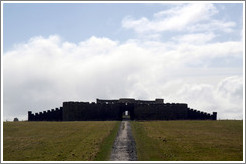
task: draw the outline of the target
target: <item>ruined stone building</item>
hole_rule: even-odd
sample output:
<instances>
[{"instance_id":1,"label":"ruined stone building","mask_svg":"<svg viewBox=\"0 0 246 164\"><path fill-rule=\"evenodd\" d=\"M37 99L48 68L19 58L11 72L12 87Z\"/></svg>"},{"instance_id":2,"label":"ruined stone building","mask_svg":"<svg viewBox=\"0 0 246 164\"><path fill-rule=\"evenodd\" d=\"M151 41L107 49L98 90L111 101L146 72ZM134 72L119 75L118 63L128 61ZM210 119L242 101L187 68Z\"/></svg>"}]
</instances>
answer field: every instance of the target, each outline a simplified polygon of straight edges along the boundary
<instances>
[{"instance_id":1,"label":"ruined stone building","mask_svg":"<svg viewBox=\"0 0 246 164\"><path fill-rule=\"evenodd\" d=\"M123 117L127 112L131 120L216 120L217 116L217 112L213 112L213 114L211 114L188 108L187 104L175 103L164 103L164 99L156 99L153 101L148 101L138 100L127 98L116 100L107 100L97 99L96 103L94 102L91 103L87 102L63 102L63 106L59 108L54 109L33 114L31 111L28 111L28 121L90 121L116 120L122 120Z\"/></svg>"}]
</instances>

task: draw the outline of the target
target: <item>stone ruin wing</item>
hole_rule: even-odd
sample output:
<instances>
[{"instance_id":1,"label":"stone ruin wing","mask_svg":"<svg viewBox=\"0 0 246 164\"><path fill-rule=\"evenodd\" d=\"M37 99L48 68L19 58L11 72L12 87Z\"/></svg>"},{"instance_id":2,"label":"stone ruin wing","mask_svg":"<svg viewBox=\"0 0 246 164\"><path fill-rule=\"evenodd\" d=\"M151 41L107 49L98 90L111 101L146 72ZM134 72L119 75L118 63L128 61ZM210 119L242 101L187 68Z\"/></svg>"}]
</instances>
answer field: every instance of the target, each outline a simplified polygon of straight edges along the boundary
<instances>
[{"instance_id":1,"label":"stone ruin wing","mask_svg":"<svg viewBox=\"0 0 246 164\"><path fill-rule=\"evenodd\" d=\"M188 104L176 103L164 103L164 99L146 100L136 100L132 98L122 98L120 99L110 100L96 99L96 102L88 103L90 102L64 102L62 107L41 112L33 114L31 111L28 111L28 121L92 121L115 120L122 120L124 115L127 110L131 120L217 120L217 112L214 112L211 114L193 109L188 108Z\"/></svg>"}]
</instances>

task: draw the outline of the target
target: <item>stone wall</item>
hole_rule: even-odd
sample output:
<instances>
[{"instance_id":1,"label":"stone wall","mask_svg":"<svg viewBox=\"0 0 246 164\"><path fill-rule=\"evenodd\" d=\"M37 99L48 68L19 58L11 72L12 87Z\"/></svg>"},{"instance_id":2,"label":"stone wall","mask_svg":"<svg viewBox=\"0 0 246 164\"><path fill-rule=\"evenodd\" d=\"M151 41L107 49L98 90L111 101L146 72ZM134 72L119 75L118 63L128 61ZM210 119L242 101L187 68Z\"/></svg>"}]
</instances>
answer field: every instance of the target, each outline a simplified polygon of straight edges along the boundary
<instances>
[{"instance_id":1,"label":"stone wall","mask_svg":"<svg viewBox=\"0 0 246 164\"><path fill-rule=\"evenodd\" d=\"M63 119L62 120L63 107L60 107L60 109L56 108L57 109L52 109L50 110L37 113L34 114L30 111L28 111L28 121L62 121Z\"/></svg>"},{"instance_id":2,"label":"stone wall","mask_svg":"<svg viewBox=\"0 0 246 164\"><path fill-rule=\"evenodd\" d=\"M120 108L120 104L116 104L100 103L99 104L84 102L64 102L63 105L63 121L72 121L76 120L79 121L83 121L92 120L90 121L96 120L100 121L101 120L121 120L122 114Z\"/></svg>"},{"instance_id":3,"label":"stone wall","mask_svg":"<svg viewBox=\"0 0 246 164\"><path fill-rule=\"evenodd\" d=\"M187 119L187 104L136 104L134 108L135 118L137 120L174 120Z\"/></svg>"},{"instance_id":4,"label":"stone wall","mask_svg":"<svg viewBox=\"0 0 246 164\"><path fill-rule=\"evenodd\" d=\"M216 120L217 118L217 112L213 112L213 114L208 114L210 113L203 112L196 110L188 108L188 119L193 120L209 120L207 119L212 120Z\"/></svg>"}]
</instances>

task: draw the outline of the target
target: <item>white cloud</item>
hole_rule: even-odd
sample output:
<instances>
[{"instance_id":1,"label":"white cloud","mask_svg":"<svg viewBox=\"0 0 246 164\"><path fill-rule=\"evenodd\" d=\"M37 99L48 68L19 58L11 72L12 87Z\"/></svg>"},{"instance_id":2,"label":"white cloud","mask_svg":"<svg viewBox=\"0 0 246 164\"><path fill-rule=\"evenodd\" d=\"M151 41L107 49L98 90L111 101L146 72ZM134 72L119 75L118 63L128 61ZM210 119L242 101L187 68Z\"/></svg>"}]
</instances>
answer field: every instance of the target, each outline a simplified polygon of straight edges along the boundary
<instances>
[{"instance_id":1,"label":"white cloud","mask_svg":"<svg viewBox=\"0 0 246 164\"><path fill-rule=\"evenodd\" d=\"M213 4L205 3L194 3L190 4L186 4L174 6L174 7L167 10L161 11L157 13L154 14L154 17L157 18L169 17L173 18L174 17L178 17L182 16L182 18L186 18L188 19L191 21L197 21L206 20L208 19L215 14L218 13L217 9L215 8ZM206 13L206 15L203 14ZM193 20L190 20L192 18Z\"/></svg>"},{"instance_id":2,"label":"white cloud","mask_svg":"<svg viewBox=\"0 0 246 164\"><path fill-rule=\"evenodd\" d=\"M214 20L210 20L210 21L206 23L196 24L195 24L192 26L186 28L192 32L203 31L217 31L215 30L222 31L228 33L233 31L233 27L237 26L236 25L236 23L231 21L225 22L226 21Z\"/></svg>"},{"instance_id":3,"label":"white cloud","mask_svg":"<svg viewBox=\"0 0 246 164\"><path fill-rule=\"evenodd\" d=\"M203 44L210 41L214 38L215 38L215 34L213 33L196 33L194 34L188 34L180 36L174 36L172 39L175 41L177 41L181 43L197 44Z\"/></svg>"},{"instance_id":4,"label":"white cloud","mask_svg":"<svg viewBox=\"0 0 246 164\"><path fill-rule=\"evenodd\" d=\"M219 20L214 19L213 16L219 12L213 4L205 3L192 3L190 4L179 5L170 9L161 11L153 15L153 19L151 20L145 17L139 19L135 19L129 16L122 20L122 26L127 29L132 29L138 33L153 33L167 31L201 31L210 32L216 30L224 31L225 32L229 32L233 31L232 27L236 26L234 22L230 22Z\"/></svg>"},{"instance_id":5,"label":"white cloud","mask_svg":"<svg viewBox=\"0 0 246 164\"><path fill-rule=\"evenodd\" d=\"M204 64L204 59L210 60L216 57L226 58L231 55L241 61L242 53L242 42L228 42L198 45L169 43L155 42L144 42L137 40L130 40L124 43L120 43L107 38L102 38L92 37L77 44L64 41L58 36L51 36L47 38L37 37L30 39L27 43L16 46L12 51L6 52L3 56L3 97L4 119L11 118L17 116L21 117L29 110L36 112L61 106L63 101L95 101L96 98L111 98L132 97L138 99L153 99L157 97L162 97L168 101L175 102L185 101L189 106L207 112L217 111L220 118L241 118L242 108L242 86L241 71L237 71L232 73L240 76L233 77L228 73L232 70L229 65L219 68L223 74L217 72L215 68L206 68ZM188 67L195 62L200 64L195 68ZM199 77L205 78L200 81Z\"/></svg>"},{"instance_id":6,"label":"white cloud","mask_svg":"<svg viewBox=\"0 0 246 164\"><path fill-rule=\"evenodd\" d=\"M224 119L229 118L242 119L243 117L243 80L241 76L232 76L223 79L216 84L218 85L202 84L196 84L192 83L183 85L179 91L177 93L176 97L181 97L181 101L188 102L188 104L193 104L193 108L201 108L205 110L210 112L214 111L218 111L218 117ZM224 112L219 112L222 111Z\"/></svg>"},{"instance_id":7,"label":"white cloud","mask_svg":"<svg viewBox=\"0 0 246 164\"><path fill-rule=\"evenodd\" d=\"M236 101L244 99L243 98L243 81L242 77L238 77L232 76L234 77L229 77L221 81L218 85L217 92L224 98L228 99L233 102L235 103L239 103ZM238 102L242 103L242 101L240 101Z\"/></svg>"}]
</instances>

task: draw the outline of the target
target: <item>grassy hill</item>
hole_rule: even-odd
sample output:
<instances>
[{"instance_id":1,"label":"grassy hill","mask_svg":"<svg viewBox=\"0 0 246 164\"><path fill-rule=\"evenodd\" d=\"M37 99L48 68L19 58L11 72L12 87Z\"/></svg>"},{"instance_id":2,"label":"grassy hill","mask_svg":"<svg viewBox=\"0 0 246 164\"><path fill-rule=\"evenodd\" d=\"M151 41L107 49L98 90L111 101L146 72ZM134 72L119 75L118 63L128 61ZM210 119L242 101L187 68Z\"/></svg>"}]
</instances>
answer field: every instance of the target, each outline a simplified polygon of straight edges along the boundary
<instances>
[{"instance_id":1,"label":"grassy hill","mask_svg":"<svg viewBox=\"0 0 246 164\"><path fill-rule=\"evenodd\" d=\"M6 161L95 161L97 160L104 161L109 159L110 152L119 127L120 122L114 121L83 121L79 122L3 122L3 160ZM243 160L243 121L131 121L133 133L136 141L138 160L143 161L239 161Z\"/></svg>"},{"instance_id":2,"label":"grassy hill","mask_svg":"<svg viewBox=\"0 0 246 164\"><path fill-rule=\"evenodd\" d=\"M6 161L81 161L104 160L108 160L111 152L111 147L117 133L120 122L114 121L83 121L79 122L3 122L3 160Z\"/></svg>"},{"instance_id":3,"label":"grassy hill","mask_svg":"<svg viewBox=\"0 0 246 164\"><path fill-rule=\"evenodd\" d=\"M243 161L243 121L142 121L144 122L137 121L133 121L132 124L133 133L135 138L137 147L138 159L142 161L211 161Z\"/></svg>"}]
</instances>

